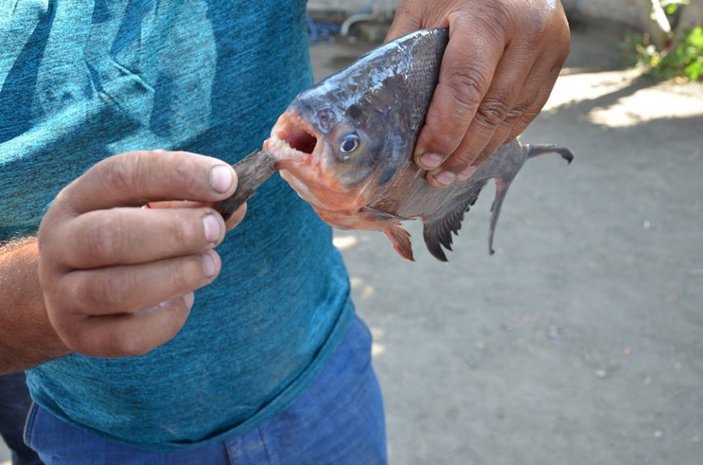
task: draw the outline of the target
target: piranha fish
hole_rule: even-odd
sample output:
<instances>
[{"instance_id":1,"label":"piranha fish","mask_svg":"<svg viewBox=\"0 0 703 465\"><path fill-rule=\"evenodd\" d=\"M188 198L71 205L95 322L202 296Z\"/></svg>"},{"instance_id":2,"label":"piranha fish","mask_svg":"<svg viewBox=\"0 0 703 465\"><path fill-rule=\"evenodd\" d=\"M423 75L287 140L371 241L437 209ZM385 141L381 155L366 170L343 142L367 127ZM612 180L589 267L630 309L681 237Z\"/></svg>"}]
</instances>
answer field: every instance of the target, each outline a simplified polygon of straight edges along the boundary
<instances>
[{"instance_id":1,"label":"piranha fish","mask_svg":"<svg viewBox=\"0 0 703 465\"><path fill-rule=\"evenodd\" d=\"M554 145L524 145L516 140L509 141L489 156L468 180L454 183L444 189L431 188L425 179L425 172L414 163L412 154L437 82L441 60L448 40L448 29L429 29L415 32L388 43L370 52L348 67L298 95L278 120L261 149L234 166L241 180L236 195L218 206L226 218L276 169L324 221L336 228L384 231L400 256L413 261L410 234L400 225L404 220L422 220L424 240L430 253L440 261L447 261L445 250L452 250L452 234L457 234L464 216L489 180L494 178L496 189L489 232L489 253L493 253L494 230L509 186L527 159L548 152L557 152L570 163L574 157L567 148Z\"/></svg>"}]
</instances>

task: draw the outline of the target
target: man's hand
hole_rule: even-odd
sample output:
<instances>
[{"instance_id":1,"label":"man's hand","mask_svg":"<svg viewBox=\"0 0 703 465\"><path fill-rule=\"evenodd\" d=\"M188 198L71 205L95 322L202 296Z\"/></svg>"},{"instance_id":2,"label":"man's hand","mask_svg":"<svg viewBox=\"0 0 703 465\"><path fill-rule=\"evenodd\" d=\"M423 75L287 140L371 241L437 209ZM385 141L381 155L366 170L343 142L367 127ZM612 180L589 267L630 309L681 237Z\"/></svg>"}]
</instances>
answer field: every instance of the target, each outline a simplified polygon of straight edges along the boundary
<instances>
[{"instance_id":1,"label":"man's hand","mask_svg":"<svg viewBox=\"0 0 703 465\"><path fill-rule=\"evenodd\" d=\"M63 342L73 351L95 356L112 357L143 354L173 338L184 324L193 303L193 291L212 282L220 271L220 258L213 249L223 240L226 227L222 218L210 205L231 195L237 186L236 174L228 164L213 158L182 152L153 151L122 154L103 160L61 191L42 221L39 231L39 277L49 320ZM142 208L147 202L170 201L159 208ZM244 206L235 214L230 226L234 226L244 215Z\"/></svg>"},{"instance_id":2,"label":"man's hand","mask_svg":"<svg viewBox=\"0 0 703 465\"><path fill-rule=\"evenodd\" d=\"M443 60L437 87L427 114L426 125L419 136L415 156L417 164L428 171L427 181L435 187L445 187L455 180L467 179L485 158L506 141L519 135L538 114L546 102L570 49L569 27L560 2L555 0L401 0L388 36L388 41L420 28L449 27L449 41Z\"/></svg>"}]
</instances>

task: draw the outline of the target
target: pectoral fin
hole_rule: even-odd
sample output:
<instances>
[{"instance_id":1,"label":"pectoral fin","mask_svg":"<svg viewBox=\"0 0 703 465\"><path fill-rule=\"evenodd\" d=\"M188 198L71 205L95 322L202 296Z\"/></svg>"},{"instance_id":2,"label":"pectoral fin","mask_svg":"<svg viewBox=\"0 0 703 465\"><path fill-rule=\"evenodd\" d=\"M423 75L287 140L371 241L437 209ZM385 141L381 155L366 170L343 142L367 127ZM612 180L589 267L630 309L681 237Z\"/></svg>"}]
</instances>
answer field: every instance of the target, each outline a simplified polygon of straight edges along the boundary
<instances>
[{"instance_id":1,"label":"pectoral fin","mask_svg":"<svg viewBox=\"0 0 703 465\"><path fill-rule=\"evenodd\" d=\"M390 220L398 222L408 220L408 218L401 217L393 213L378 209L368 206L367 206L360 209L359 211L367 217L375 221L386 221Z\"/></svg>"}]
</instances>

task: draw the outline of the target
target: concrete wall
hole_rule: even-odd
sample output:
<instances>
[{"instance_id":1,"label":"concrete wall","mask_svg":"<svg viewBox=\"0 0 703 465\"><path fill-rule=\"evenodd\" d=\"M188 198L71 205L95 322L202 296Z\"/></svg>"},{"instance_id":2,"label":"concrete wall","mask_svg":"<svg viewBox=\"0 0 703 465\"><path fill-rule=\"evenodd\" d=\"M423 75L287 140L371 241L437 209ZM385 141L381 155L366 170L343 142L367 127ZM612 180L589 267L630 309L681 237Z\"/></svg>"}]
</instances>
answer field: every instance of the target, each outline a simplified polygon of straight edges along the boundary
<instances>
[{"instance_id":1,"label":"concrete wall","mask_svg":"<svg viewBox=\"0 0 703 465\"><path fill-rule=\"evenodd\" d=\"M599 19L603 18L642 28L646 28L649 22L648 7L651 0L561 0L564 7L571 13L580 15L590 18ZM341 12L348 15L366 9L375 7L381 9L392 8L399 0L309 0L308 7L312 12L329 11Z\"/></svg>"},{"instance_id":2,"label":"concrete wall","mask_svg":"<svg viewBox=\"0 0 703 465\"><path fill-rule=\"evenodd\" d=\"M568 13L576 14L595 19L606 19L642 28L647 28L650 22L649 17L650 0L561 0Z\"/></svg>"}]
</instances>

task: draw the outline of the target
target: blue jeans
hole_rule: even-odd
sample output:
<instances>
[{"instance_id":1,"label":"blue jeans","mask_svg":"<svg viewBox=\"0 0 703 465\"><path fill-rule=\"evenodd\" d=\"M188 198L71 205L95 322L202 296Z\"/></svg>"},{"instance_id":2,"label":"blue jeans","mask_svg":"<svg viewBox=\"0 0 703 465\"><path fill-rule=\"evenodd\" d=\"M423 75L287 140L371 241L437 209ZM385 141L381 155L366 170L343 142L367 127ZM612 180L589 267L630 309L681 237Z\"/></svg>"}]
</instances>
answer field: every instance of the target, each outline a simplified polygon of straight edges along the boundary
<instances>
[{"instance_id":1,"label":"blue jeans","mask_svg":"<svg viewBox=\"0 0 703 465\"><path fill-rule=\"evenodd\" d=\"M33 405L27 422L26 435L27 443L36 450L47 465L262 465L383 465L387 463L384 415L380 390L371 365L371 336L363 322L357 318L353 322L340 347L327 363L315 380L289 408L257 427L217 443L177 452L154 452L115 442L63 422L37 405Z\"/></svg>"},{"instance_id":2,"label":"blue jeans","mask_svg":"<svg viewBox=\"0 0 703 465\"><path fill-rule=\"evenodd\" d=\"M12 465L41 465L40 457L23 442L22 433L31 402L26 385L23 372L0 376L0 434L12 452Z\"/></svg>"}]
</instances>

